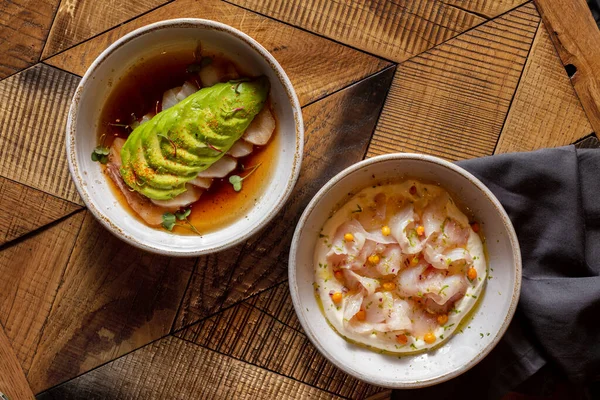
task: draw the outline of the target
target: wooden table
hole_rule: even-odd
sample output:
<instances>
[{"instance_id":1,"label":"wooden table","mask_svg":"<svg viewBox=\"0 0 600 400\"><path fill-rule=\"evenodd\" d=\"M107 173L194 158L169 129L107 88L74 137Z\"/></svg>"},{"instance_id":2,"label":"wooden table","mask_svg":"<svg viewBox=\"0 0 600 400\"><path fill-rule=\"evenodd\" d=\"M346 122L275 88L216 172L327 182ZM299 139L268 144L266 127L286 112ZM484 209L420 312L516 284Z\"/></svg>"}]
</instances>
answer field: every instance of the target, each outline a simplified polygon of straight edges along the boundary
<instances>
[{"instance_id":1,"label":"wooden table","mask_svg":"<svg viewBox=\"0 0 600 400\"><path fill-rule=\"evenodd\" d=\"M412 1L352 0L174 0L0 0L0 390L15 400L38 394L40 399L97 398L274 398L387 397L391 393L347 376L324 359L309 342L295 317L287 287L287 256L294 225L313 194L334 174L365 157L400 151L426 153L452 160L565 145L583 139L593 146L600 128L600 35L583 0L418 0ZM230 24L258 40L278 59L294 84L303 108L306 133L305 153L300 179L286 207L264 231L228 252L192 259L175 259L149 254L126 245L102 228L86 210L71 181L65 160L64 137L67 109L82 74L104 48L128 32L151 22L178 17L206 18Z\"/></svg>"}]
</instances>

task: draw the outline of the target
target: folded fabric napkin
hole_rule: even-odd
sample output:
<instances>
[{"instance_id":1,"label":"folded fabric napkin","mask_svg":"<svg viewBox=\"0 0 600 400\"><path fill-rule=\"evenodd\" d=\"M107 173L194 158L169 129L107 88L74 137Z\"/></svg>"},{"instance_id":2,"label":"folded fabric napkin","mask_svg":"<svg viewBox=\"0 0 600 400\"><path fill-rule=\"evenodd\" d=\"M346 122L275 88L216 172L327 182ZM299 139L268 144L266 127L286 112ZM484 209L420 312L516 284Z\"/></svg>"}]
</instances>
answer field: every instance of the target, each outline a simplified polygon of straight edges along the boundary
<instances>
[{"instance_id":1,"label":"folded fabric napkin","mask_svg":"<svg viewBox=\"0 0 600 400\"><path fill-rule=\"evenodd\" d=\"M450 381L428 388L394 393L394 398L457 398L462 395L471 398L499 398L530 377L546 364L558 370L576 384L585 385L600 378L600 243L600 149L577 149L572 146L526 153L507 154L462 161L458 164L479 178L499 199L513 223L520 243L523 267L523 276L520 300L515 316L504 337L492 352L470 371Z\"/></svg>"}]
</instances>

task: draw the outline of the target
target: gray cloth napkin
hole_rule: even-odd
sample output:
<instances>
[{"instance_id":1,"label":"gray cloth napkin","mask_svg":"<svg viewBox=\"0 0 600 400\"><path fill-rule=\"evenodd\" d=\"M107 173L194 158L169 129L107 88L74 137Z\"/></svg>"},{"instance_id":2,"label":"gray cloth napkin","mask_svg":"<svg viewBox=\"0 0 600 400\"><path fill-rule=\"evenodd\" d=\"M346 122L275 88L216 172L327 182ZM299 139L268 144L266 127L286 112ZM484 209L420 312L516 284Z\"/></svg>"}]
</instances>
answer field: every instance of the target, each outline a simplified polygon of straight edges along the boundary
<instances>
[{"instance_id":1,"label":"gray cloth napkin","mask_svg":"<svg viewBox=\"0 0 600 400\"><path fill-rule=\"evenodd\" d=\"M523 277L520 301L515 316L504 337L492 352L474 368L453 380L428 388L394 393L394 398L457 398L462 395L471 398L499 398L548 364L578 385L586 385L600 378L600 149L579 149L569 146L526 153L513 153L463 161L458 164L479 178L499 199L513 223L520 243L523 263Z\"/></svg>"}]
</instances>

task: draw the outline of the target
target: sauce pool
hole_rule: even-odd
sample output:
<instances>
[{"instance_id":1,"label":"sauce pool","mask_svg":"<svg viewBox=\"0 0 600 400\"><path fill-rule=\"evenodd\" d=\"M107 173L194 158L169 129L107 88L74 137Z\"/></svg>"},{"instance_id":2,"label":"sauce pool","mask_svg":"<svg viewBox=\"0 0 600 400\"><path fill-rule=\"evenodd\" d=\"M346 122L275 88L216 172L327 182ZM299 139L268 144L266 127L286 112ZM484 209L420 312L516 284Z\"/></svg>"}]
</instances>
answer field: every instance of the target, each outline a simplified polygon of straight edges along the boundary
<instances>
[{"instance_id":1,"label":"sauce pool","mask_svg":"<svg viewBox=\"0 0 600 400\"><path fill-rule=\"evenodd\" d=\"M187 73L187 67L196 62L195 49L165 52L151 58L142 59L127 72L114 86L102 111L98 129L98 144L110 147L116 137L126 139L132 131L126 126L148 113L154 114L161 111L160 102L165 91L182 85L186 81L198 84L200 80L196 73ZM245 216L261 196L272 175L278 154L279 144L278 125L266 146L256 146L250 155L238 159L238 167L224 179L214 179L209 189L204 192L198 201L189 206L192 210L188 219L201 234L209 233L228 225ZM123 195L110 177L106 176L112 191L121 205L140 222L145 223L131 208ZM242 191L236 192L228 180L230 175L246 176L252 167L261 164L249 177L243 180ZM218 54L212 53L203 55L211 58L214 64L223 64L231 61ZM172 232L184 235L196 235L192 230L176 225ZM241 76L248 76L239 66L234 64ZM264 106L270 108L270 100Z\"/></svg>"}]
</instances>

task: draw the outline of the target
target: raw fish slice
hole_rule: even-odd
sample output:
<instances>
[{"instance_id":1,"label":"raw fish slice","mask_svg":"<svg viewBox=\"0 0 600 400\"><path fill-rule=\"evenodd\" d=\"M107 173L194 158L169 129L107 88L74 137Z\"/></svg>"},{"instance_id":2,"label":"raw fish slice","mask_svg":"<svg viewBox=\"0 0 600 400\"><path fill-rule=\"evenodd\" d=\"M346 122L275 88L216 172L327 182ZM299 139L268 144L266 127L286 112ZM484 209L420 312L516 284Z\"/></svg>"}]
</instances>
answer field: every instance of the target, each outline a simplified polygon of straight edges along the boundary
<instances>
[{"instance_id":1,"label":"raw fish slice","mask_svg":"<svg viewBox=\"0 0 600 400\"><path fill-rule=\"evenodd\" d=\"M376 271L382 276L393 274L397 275L403 265L404 259L399 245L395 244L388 244L383 252L381 252L381 259L379 263L375 267Z\"/></svg>"},{"instance_id":2,"label":"raw fish slice","mask_svg":"<svg viewBox=\"0 0 600 400\"><path fill-rule=\"evenodd\" d=\"M203 178L197 177L188 182L189 183L200 188L206 189L210 188L211 185L213 181L213 179L209 178Z\"/></svg>"},{"instance_id":3,"label":"raw fish slice","mask_svg":"<svg viewBox=\"0 0 600 400\"><path fill-rule=\"evenodd\" d=\"M441 305L446 304L449 300L454 298L458 295L460 298L466 292L467 286L467 282L465 277L461 275L452 275L446 276L441 273L435 273L430 275L424 286L424 297L432 299L436 303Z\"/></svg>"},{"instance_id":4,"label":"raw fish slice","mask_svg":"<svg viewBox=\"0 0 600 400\"><path fill-rule=\"evenodd\" d=\"M365 323L380 323L385 321L389 316L394 304L393 296L388 292L376 292L366 297L364 300L366 315Z\"/></svg>"},{"instance_id":5,"label":"raw fish slice","mask_svg":"<svg viewBox=\"0 0 600 400\"><path fill-rule=\"evenodd\" d=\"M413 296L417 296L423 293L421 286L422 285L423 275L428 266L426 262L421 262L416 266L403 269L398 275L396 279L397 290L400 295L408 297Z\"/></svg>"},{"instance_id":6,"label":"raw fish slice","mask_svg":"<svg viewBox=\"0 0 600 400\"><path fill-rule=\"evenodd\" d=\"M427 243L423 252L424 257L434 268L446 270L460 262L462 264L468 264L472 262L472 258L468 251L463 248L456 248L443 252L444 249L440 247L435 247Z\"/></svg>"},{"instance_id":7,"label":"raw fish slice","mask_svg":"<svg viewBox=\"0 0 600 400\"><path fill-rule=\"evenodd\" d=\"M450 246L462 246L466 244L470 234L470 228L466 227L462 227L453 219L450 218L446 220L444 226L442 244Z\"/></svg>"},{"instance_id":8,"label":"raw fish slice","mask_svg":"<svg viewBox=\"0 0 600 400\"><path fill-rule=\"evenodd\" d=\"M186 191L169 200L151 200L154 204L161 207L178 209L186 207L191 204L197 201L201 196L204 190L192 184L186 183Z\"/></svg>"},{"instance_id":9,"label":"raw fish slice","mask_svg":"<svg viewBox=\"0 0 600 400\"><path fill-rule=\"evenodd\" d=\"M232 80L238 79L239 75L233 64L229 63L212 63L200 69L199 76L203 87L209 87L214 85L220 82L226 82Z\"/></svg>"},{"instance_id":10,"label":"raw fish slice","mask_svg":"<svg viewBox=\"0 0 600 400\"><path fill-rule=\"evenodd\" d=\"M345 321L350 321L354 316L361 308L364 296L362 292L358 292L354 294L347 297L344 302L344 308L343 317Z\"/></svg>"},{"instance_id":11,"label":"raw fish slice","mask_svg":"<svg viewBox=\"0 0 600 400\"><path fill-rule=\"evenodd\" d=\"M369 295L373 294L378 287L379 289L380 284L379 280L370 278L364 277L352 271L348 270L344 270L343 272L347 281L351 284L351 289L357 289L364 288Z\"/></svg>"},{"instance_id":12,"label":"raw fish slice","mask_svg":"<svg viewBox=\"0 0 600 400\"><path fill-rule=\"evenodd\" d=\"M150 226L160 226L163 221L162 217L165 212L169 212L176 211L176 209L160 207L154 204L147 198L134 191L130 191L129 188L122 179L117 165L111 161L112 162L107 163L106 169L107 173L123 194L130 207Z\"/></svg>"},{"instance_id":13,"label":"raw fish slice","mask_svg":"<svg viewBox=\"0 0 600 400\"><path fill-rule=\"evenodd\" d=\"M411 320L409 316L410 311L410 307L409 303L403 300L399 299L394 299L393 306L389 313L389 316L386 321L387 328L390 331L407 330L411 329L412 325Z\"/></svg>"},{"instance_id":14,"label":"raw fish slice","mask_svg":"<svg viewBox=\"0 0 600 400\"><path fill-rule=\"evenodd\" d=\"M234 143L234 144L227 153L227 154L233 156L231 157L239 158L243 157L251 153L253 149L253 145L251 143L247 142L244 140L238 140L238 141Z\"/></svg>"},{"instance_id":15,"label":"raw fish slice","mask_svg":"<svg viewBox=\"0 0 600 400\"><path fill-rule=\"evenodd\" d=\"M458 291L454 296L450 298L443 304L438 304L433 298L429 297L425 297L424 305L427 312L434 314L445 314L449 312L453 307L455 302L463 297L464 293Z\"/></svg>"},{"instance_id":16,"label":"raw fish slice","mask_svg":"<svg viewBox=\"0 0 600 400\"><path fill-rule=\"evenodd\" d=\"M409 204L399 211L395 216L390 219L389 226L391 230L391 235L397 240L401 247L403 252L407 254L417 254L422 250L425 240L421 240L415 230L415 217L413 205Z\"/></svg>"},{"instance_id":17,"label":"raw fish slice","mask_svg":"<svg viewBox=\"0 0 600 400\"><path fill-rule=\"evenodd\" d=\"M242 137L246 141L255 145L264 145L268 142L276 127L276 122L268 106L265 106L254 118L246 130Z\"/></svg>"},{"instance_id":18,"label":"raw fish slice","mask_svg":"<svg viewBox=\"0 0 600 400\"><path fill-rule=\"evenodd\" d=\"M177 100L180 101L184 100L186 98L192 94L199 90L198 89L195 85L191 83L186 81L179 91L176 95Z\"/></svg>"},{"instance_id":19,"label":"raw fish slice","mask_svg":"<svg viewBox=\"0 0 600 400\"><path fill-rule=\"evenodd\" d=\"M236 168L237 164L237 160L229 156L225 155L207 169L197 174L197 176L201 178L222 178L226 176Z\"/></svg>"},{"instance_id":20,"label":"raw fish slice","mask_svg":"<svg viewBox=\"0 0 600 400\"><path fill-rule=\"evenodd\" d=\"M125 143L125 139L119 138L115 138L112 145L110 149L109 158L111 162L115 164L119 168L121 167L122 163L121 157L120 154L122 148Z\"/></svg>"},{"instance_id":21,"label":"raw fish slice","mask_svg":"<svg viewBox=\"0 0 600 400\"><path fill-rule=\"evenodd\" d=\"M164 92L162 99L162 109L163 111L169 109L181 101L177 98L177 94L181 91L181 87L177 87L168 90Z\"/></svg>"},{"instance_id":22,"label":"raw fish slice","mask_svg":"<svg viewBox=\"0 0 600 400\"><path fill-rule=\"evenodd\" d=\"M360 252L366 240L366 233L358 221L351 219L350 221L346 221L338 227L332 242L332 247L328 254L337 254L352 255L355 259ZM353 236L353 241L348 241L344 240L344 235L350 232Z\"/></svg>"},{"instance_id":23,"label":"raw fish slice","mask_svg":"<svg viewBox=\"0 0 600 400\"><path fill-rule=\"evenodd\" d=\"M374 234L378 234L382 239L381 228L384 224L386 215L386 196L382 193L378 193L370 204L362 209L362 211L356 214L357 219L366 230Z\"/></svg>"}]
</instances>

